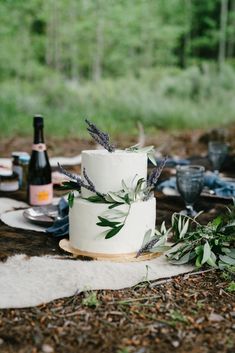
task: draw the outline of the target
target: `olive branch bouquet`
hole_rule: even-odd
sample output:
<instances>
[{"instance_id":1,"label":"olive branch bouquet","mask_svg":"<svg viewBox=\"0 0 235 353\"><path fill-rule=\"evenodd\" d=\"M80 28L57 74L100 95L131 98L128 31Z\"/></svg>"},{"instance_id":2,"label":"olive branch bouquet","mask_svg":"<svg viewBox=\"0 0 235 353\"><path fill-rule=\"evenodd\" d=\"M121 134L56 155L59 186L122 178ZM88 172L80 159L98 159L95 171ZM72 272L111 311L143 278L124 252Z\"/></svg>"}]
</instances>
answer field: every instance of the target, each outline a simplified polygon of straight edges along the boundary
<instances>
[{"instance_id":1,"label":"olive branch bouquet","mask_svg":"<svg viewBox=\"0 0 235 353\"><path fill-rule=\"evenodd\" d=\"M139 252L153 251L157 244L165 245L168 235L171 234L174 244L168 248L166 255L170 263L177 265L192 263L198 268L199 268L205 265L210 267L222 269L222 270L235 265L235 204L228 208L226 214L217 217L206 225L200 224L197 219L200 214L193 218L176 213L172 214L171 227L168 229L161 227L161 231L158 235L146 242Z\"/></svg>"}]
</instances>

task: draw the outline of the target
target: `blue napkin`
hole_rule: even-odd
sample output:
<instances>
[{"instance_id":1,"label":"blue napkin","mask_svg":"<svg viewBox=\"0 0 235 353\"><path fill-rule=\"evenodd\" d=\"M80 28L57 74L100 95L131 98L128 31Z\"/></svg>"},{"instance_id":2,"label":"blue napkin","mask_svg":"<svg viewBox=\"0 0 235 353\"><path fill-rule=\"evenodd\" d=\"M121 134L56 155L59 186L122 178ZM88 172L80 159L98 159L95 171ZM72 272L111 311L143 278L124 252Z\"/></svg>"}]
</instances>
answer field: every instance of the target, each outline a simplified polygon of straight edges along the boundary
<instances>
[{"instance_id":1,"label":"blue napkin","mask_svg":"<svg viewBox=\"0 0 235 353\"><path fill-rule=\"evenodd\" d=\"M186 159L172 158L168 157L165 166L169 168L176 167L178 165L189 165L190 163L190 161ZM162 160L160 159L156 159L156 162L158 163Z\"/></svg>"},{"instance_id":2,"label":"blue napkin","mask_svg":"<svg viewBox=\"0 0 235 353\"><path fill-rule=\"evenodd\" d=\"M204 186L207 187L215 192L215 195L223 197L235 197L235 182L229 182L220 178L216 175L213 173L209 173L204 175ZM173 177L169 179L164 181L157 186L157 190L163 190L163 188L168 187L168 188L177 189L176 183L176 179L177 178Z\"/></svg>"},{"instance_id":3,"label":"blue napkin","mask_svg":"<svg viewBox=\"0 0 235 353\"><path fill-rule=\"evenodd\" d=\"M214 190L216 195L218 196L227 197L235 197L235 182L229 182L220 178L216 175L212 173L208 174L205 174L204 181L204 185L208 187L209 189Z\"/></svg>"},{"instance_id":4,"label":"blue napkin","mask_svg":"<svg viewBox=\"0 0 235 353\"><path fill-rule=\"evenodd\" d=\"M46 232L50 234L55 237L64 237L69 234L69 219L68 215L69 209L68 202L63 198L61 198L58 205L58 211L59 219L54 222L53 225L46 229Z\"/></svg>"},{"instance_id":5,"label":"blue napkin","mask_svg":"<svg viewBox=\"0 0 235 353\"><path fill-rule=\"evenodd\" d=\"M176 177L172 177L162 182L157 185L157 190L161 191L165 188L177 189L176 182Z\"/></svg>"}]
</instances>

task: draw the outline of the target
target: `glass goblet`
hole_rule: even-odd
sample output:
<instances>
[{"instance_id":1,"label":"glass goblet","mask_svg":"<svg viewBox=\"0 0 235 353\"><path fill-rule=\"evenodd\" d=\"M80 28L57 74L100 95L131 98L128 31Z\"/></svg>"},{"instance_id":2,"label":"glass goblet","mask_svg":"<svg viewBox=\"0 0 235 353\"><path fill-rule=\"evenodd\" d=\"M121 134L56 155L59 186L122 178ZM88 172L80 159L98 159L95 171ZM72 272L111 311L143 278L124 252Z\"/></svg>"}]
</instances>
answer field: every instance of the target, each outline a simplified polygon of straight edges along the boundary
<instances>
[{"instance_id":1,"label":"glass goblet","mask_svg":"<svg viewBox=\"0 0 235 353\"><path fill-rule=\"evenodd\" d=\"M177 166L176 171L176 181L178 190L185 203L186 209L179 213L186 215L193 217L198 213L194 210L193 206L196 200L200 194L203 188L204 182L204 173L205 169L203 166L195 165L190 165L188 166Z\"/></svg>"},{"instance_id":2,"label":"glass goblet","mask_svg":"<svg viewBox=\"0 0 235 353\"><path fill-rule=\"evenodd\" d=\"M208 145L208 156L212 164L214 173L218 175L219 175L219 171L226 157L228 152L228 148L227 144L219 142L214 141L210 141Z\"/></svg>"}]
</instances>

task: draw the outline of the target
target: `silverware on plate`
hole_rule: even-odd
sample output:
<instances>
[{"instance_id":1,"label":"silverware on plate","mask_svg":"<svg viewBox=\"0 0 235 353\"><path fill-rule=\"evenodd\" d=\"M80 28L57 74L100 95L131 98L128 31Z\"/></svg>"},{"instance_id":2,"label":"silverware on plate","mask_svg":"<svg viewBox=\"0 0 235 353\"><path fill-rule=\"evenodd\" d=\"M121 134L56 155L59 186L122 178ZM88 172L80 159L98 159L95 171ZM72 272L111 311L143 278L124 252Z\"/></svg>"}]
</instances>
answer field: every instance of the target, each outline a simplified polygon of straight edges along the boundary
<instances>
[{"instance_id":1,"label":"silverware on plate","mask_svg":"<svg viewBox=\"0 0 235 353\"><path fill-rule=\"evenodd\" d=\"M37 206L31 207L27 209L23 212L23 216L24 216L26 220L32 223L43 226L48 226L52 225L55 221L61 218L59 215L58 209L57 205L49 205L47 206Z\"/></svg>"}]
</instances>

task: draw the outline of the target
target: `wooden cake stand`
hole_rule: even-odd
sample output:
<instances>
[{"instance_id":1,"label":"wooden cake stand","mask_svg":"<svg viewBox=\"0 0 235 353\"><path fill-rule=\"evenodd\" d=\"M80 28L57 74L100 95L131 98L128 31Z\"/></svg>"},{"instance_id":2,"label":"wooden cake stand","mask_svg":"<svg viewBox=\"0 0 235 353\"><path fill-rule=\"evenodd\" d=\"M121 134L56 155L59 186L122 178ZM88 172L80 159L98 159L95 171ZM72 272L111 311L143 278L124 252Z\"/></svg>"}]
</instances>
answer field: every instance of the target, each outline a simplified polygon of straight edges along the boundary
<instances>
[{"instance_id":1,"label":"wooden cake stand","mask_svg":"<svg viewBox=\"0 0 235 353\"><path fill-rule=\"evenodd\" d=\"M160 253L147 253L141 254L137 259L136 257L136 253L120 254L111 254L95 253L83 251L73 248L70 243L68 239L62 239L59 243L60 248L76 257L84 257L89 258L95 260L107 261L120 262L136 262L149 260L160 256L162 254Z\"/></svg>"}]
</instances>

